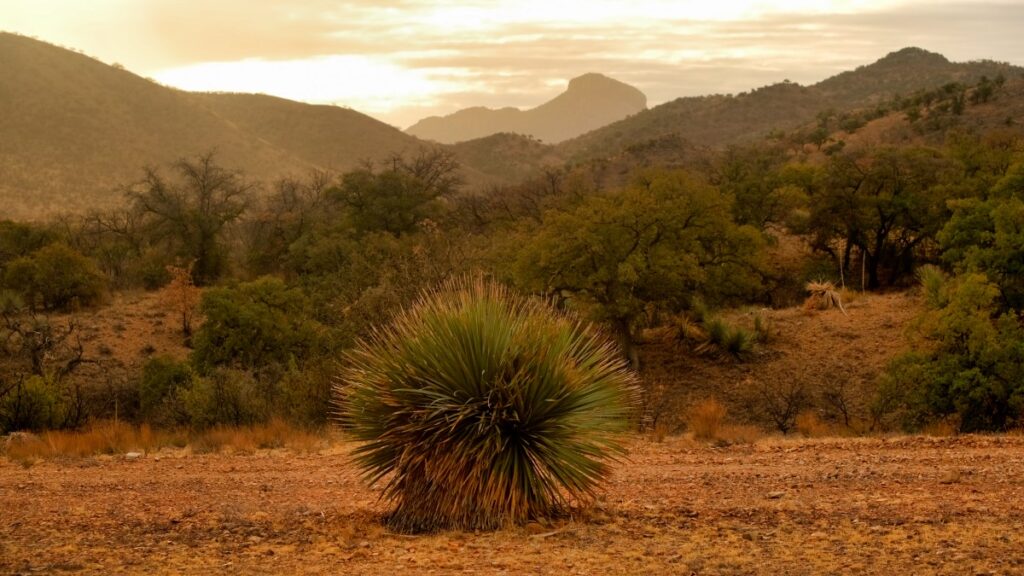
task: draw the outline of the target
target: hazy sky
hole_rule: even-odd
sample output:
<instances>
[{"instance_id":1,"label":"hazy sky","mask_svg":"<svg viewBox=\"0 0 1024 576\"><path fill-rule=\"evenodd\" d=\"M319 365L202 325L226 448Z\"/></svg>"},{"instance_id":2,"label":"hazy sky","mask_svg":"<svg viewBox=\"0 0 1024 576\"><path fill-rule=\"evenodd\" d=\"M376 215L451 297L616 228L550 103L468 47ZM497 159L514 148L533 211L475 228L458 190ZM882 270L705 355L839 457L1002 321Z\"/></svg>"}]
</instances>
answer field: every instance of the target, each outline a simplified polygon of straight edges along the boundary
<instances>
[{"instance_id":1,"label":"hazy sky","mask_svg":"<svg viewBox=\"0 0 1024 576\"><path fill-rule=\"evenodd\" d=\"M571 77L587 72L601 72L639 87L654 105L684 95L737 92L784 79L810 84L837 72L873 61L909 44L939 52L956 61L987 58L1024 64L1024 0L633 0L621 2L594 0L393 1L261 0L0 0L0 28L81 50L106 62L119 62L132 71L184 89L262 92L305 101L346 105L404 128L423 116L475 105L532 107L558 94Z\"/></svg>"}]
</instances>

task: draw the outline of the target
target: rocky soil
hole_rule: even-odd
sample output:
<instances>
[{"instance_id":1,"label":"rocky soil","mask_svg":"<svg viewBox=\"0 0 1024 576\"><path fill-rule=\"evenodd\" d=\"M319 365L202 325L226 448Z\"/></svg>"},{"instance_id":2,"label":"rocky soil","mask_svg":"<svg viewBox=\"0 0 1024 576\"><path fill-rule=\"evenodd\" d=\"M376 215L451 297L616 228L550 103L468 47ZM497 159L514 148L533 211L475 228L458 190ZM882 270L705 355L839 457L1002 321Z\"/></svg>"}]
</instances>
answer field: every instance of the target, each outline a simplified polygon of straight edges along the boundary
<instances>
[{"instance_id":1,"label":"rocky soil","mask_svg":"<svg viewBox=\"0 0 1024 576\"><path fill-rule=\"evenodd\" d=\"M412 537L390 533L378 524L382 508L373 489L363 485L348 459L351 446L343 443L310 456L270 450L249 455L197 454L170 451L129 459L119 456L24 465L0 459L0 573L175 574L766 574L1024 574L1024 436L979 437L816 440L764 439L752 445L712 448L675 436L661 443L635 438L630 461L619 466L601 502L574 518L549 520L492 533L444 533Z\"/></svg>"}]
</instances>

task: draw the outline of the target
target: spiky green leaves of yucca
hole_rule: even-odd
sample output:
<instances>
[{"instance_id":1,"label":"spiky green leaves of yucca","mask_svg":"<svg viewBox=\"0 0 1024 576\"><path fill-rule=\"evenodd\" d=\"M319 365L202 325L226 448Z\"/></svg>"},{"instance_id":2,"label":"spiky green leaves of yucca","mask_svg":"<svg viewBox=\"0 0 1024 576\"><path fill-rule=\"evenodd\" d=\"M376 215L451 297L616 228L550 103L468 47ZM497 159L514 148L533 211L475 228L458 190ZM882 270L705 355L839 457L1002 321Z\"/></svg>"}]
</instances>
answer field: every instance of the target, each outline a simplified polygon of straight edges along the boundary
<instances>
[{"instance_id":1,"label":"spiky green leaves of yucca","mask_svg":"<svg viewBox=\"0 0 1024 576\"><path fill-rule=\"evenodd\" d=\"M383 497L393 505L387 521L394 530L416 532L444 529L488 529L564 512L572 504L590 501L610 470L609 464L625 452L616 435L628 427L637 399L635 381L611 343L589 326L538 301L514 295L498 285L478 279L462 279L425 294L418 303L350 352L336 391L341 420L355 438L365 442L355 452L369 482L384 481Z\"/></svg>"}]
</instances>

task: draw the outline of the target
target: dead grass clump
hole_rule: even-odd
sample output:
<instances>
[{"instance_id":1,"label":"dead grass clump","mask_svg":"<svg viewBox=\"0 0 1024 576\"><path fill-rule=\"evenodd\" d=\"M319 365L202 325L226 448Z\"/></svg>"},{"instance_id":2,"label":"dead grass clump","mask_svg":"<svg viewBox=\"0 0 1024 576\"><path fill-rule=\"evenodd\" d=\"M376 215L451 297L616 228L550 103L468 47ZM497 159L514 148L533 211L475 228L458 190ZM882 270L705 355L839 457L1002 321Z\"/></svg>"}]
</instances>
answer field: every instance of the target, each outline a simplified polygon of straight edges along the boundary
<instances>
[{"instance_id":1,"label":"dead grass clump","mask_svg":"<svg viewBox=\"0 0 1024 576\"><path fill-rule=\"evenodd\" d=\"M715 398L708 398L692 406L687 412L687 427L697 440L713 440L718 439L719 435L726 423L727 410L725 406Z\"/></svg>"},{"instance_id":2,"label":"dead grass clump","mask_svg":"<svg viewBox=\"0 0 1024 576\"><path fill-rule=\"evenodd\" d=\"M773 340L775 335L774 330L775 330L773 321L768 315L762 312L756 312L753 317L753 328L757 341L762 344L769 344Z\"/></svg>"},{"instance_id":3,"label":"dead grass clump","mask_svg":"<svg viewBox=\"0 0 1024 576\"><path fill-rule=\"evenodd\" d=\"M797 432L807 438L818 438L832 436L836 435L833 427L826 422L815 412L811 410L805 410L796 416L794 428Z\"/></svg>"},{"instance_id":4,"label":"dead grass clump","mask_svg":"<svg viewBox=\"0 0 1024 576\"><path fill-rule=\"evenodd\" d=\"M670 429L668 424L664 422L657 422L651 430L651 439L658 443L662 443L668 435Z\"/></svg>"},{"instance_id":5,"label":"dead grass clump","mask_svg":"<svg viewBox=\"0 0 1024 576\"><path fill-rule=\"evenodd\" d=\"M77 458L133 452L147 453L170 447L179 448L189 445L194 453L205 453L226 450L243 453L252 453L260 449L282 448L301 453L313 452L322 447L326 440L324 436L316 432L294 427L282 420L276 419L264 424L242 427L219 427L204 431L174 430L154 430L147 423L137 426L120 422L103 421L95 422L82 429L74 431L49 431L38 434L12 434L4 446L4 455L12 461L29 462L38 459Z\"/></svg>"},{"instance_id":6,"label":"dead grass clump","mask_svg":"<svg viewBox=\"0 0 1024 576\"><path fill-rule=\"evenodd\" d=\"M703 341L707 339L707 335L699 323L686 314L681 314L673 318L669 326L669 330L679 342Z\"/></svg>"},{"instance_id":7,"label":"dead grass clump","mask_svg":"<svg viewBox=\"0 0 1024 576\"><path fill-rule=\"evenodd\" d=\"M828 310L836 307L846 315L846 311L842 303L842 299L839 291L832 282L817 281L806 284L805 288L809 295L804 304L804 309Z\"/></svg>"},{"instance_id":8,"label":"dead grass clump","mask_svg":"<svg viewBox=\"0 0 1024 576\"><path fill-rule=\"evenodd\" d=\"M763 438L766 435L762 429L754 425L738 424L727 424L721 428L717 439L720 443L733 445L738 444L752 444Z\"/></svg>"},{"instance_id":9,"label":"dead grass clump","mask_svg":"<svg viewBox=\"0 0 1024 576\"><path fill-rule=\"evenodd\" d=\"M242 427L220 426L198 433L192 438L190 445L194 453L207 453L221 451L250 454L262 449L275 449L282 448L303 453L313 452L322 446L324 438L315 432L295 427L280 419L275 418L266 423Z\"/></svg>"},{"instance_id":10,"label":"dead grass clump","mask_svg":"<svg viewBox=\"0 0 1024 576\"><path fill-rule=\"evenodd\" d=\"M19 435L8 442L5 452L8 459L21 461L34 458L47 459L62 457L84 457L131 452L147 452L171 445L183 445L181 433L154 431L147 423L137 427L123 422L98 421L78 431L47 431L37 435Z\"/></svg>"}]
</instances>

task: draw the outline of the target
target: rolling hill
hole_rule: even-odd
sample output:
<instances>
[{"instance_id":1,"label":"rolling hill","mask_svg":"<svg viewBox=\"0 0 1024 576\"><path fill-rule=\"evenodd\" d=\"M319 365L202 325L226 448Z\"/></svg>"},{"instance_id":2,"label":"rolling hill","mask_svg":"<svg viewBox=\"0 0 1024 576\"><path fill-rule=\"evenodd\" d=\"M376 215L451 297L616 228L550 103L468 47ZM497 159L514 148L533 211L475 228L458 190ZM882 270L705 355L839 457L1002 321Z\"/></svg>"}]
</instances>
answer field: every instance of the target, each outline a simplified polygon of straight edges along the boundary
<instances>
[{"instance_id":1,"label":"rolling hill","mask_svg":"<svg viewBox=\"0 0 1024 576\"><path fill-rule=\"evenodd\" d=\"M571 79L565 91L546 103L528 110L513 108L492 109L481 107L468 108L443 117L429 117L408 128L406 132L420 138L448 144L481 138L500 133L512 133L534 137L546 143L556 143L588 132L646 109L646 96L634 87L596 73L590 73Z\"/></svg>"},{"instance_id":2,"label":"rolling hill","mask_svg":"<svg viewBox=\"0 0 1024 576\"><path fill-rule=\"evenodd\" d=\"M315 168L343 170L366 158L377 158L423 145L419 141L393 127L352 110L331 106L316 106L260 95L197 94L171 89L73 51L14 34L0 33L0 198L7 216L37 217L58 212L77 212L116 205L123 200L117 186L138 178L144 165L164 166L178 158L216 150L222 164L242 170L253 179L270 180L292 173L304 173Z\"/></svg>"}]
</instances>

